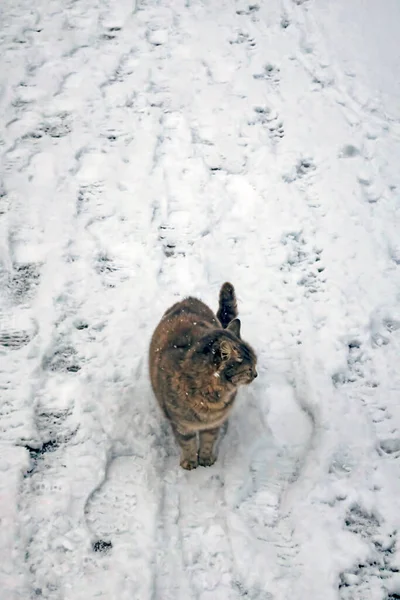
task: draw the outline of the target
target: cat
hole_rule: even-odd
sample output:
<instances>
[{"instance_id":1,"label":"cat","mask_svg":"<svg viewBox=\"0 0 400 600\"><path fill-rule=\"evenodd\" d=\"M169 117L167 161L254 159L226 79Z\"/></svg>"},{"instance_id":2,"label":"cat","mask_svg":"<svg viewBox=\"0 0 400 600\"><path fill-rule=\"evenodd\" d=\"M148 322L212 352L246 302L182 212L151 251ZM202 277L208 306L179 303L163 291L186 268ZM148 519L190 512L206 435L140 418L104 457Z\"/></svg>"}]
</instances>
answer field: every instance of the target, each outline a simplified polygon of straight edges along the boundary
<instances>
[{"instance_id":1,"label":"cat","mask_svg":"<svg viewBox=\"0 0 400 600\"><path fill-rule=\"evenodd\" d=\"M240 336L241 323L238 317L236 294L232 284L227 282L222 285L219 295L219 307L216 317L208 306L198 299L191 297L175 304L165 312L151 339L149 355L150 378L154 393L165 415L171 424L175 438L181 449L180 466L190 471L199 466L211 466L217 460L214 447L220 428L227 420L232 408L239 386L250 384L257 376L255 351Z\"/></svg>"}]
</instances>

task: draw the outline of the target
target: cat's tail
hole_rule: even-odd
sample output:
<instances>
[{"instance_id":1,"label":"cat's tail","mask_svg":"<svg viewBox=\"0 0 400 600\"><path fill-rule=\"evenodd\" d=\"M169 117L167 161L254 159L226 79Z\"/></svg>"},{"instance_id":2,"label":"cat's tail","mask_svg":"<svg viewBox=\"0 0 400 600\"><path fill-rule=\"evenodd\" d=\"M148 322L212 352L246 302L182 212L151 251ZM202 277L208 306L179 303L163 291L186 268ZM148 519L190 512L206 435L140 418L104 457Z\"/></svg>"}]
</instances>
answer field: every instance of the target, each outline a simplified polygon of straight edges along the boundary
<instances>
[{"instance_id":1,"label":"cat's tail","mask_svg":"<svg viewBox=\"0 0 400 600\"><path fill-rule=\"evenodd\" d=\"M232 284L226 281L222 286L220 290L219 297L219 306L217 314L217 317L221 323L224 329L228 326L230 322L238 316L237 302L236 297L235 290Z\"/></svg>"}]
</instances>

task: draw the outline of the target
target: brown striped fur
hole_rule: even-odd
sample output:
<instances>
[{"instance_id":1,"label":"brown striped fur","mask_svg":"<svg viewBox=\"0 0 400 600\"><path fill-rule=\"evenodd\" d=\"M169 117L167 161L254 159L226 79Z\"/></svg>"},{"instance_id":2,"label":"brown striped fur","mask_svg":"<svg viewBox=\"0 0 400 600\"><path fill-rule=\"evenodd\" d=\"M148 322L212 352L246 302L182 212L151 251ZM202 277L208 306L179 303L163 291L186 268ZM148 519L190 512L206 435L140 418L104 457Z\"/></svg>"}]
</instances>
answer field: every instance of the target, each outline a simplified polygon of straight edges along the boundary
<instances>
[{"instance_id":1,"label":"brown striped fur","mask_svg":"<svg viewBox=\"0 0 400 600\"><path fill-rule=\"evenodd\" d=\"M212 465L215 461L214 445L221 426L228 418L239 386L251 383L256 376L256 356L253 350L240 336L240 322L237 316L237 303L233 285L227 282L221 287L217 316L200 300L190 297L172 306L163 316L152 337L149 355L150 377L155 396L171 424L176 440L181 448L181 466L186 469Z\"/></svg>"}]
</instances>

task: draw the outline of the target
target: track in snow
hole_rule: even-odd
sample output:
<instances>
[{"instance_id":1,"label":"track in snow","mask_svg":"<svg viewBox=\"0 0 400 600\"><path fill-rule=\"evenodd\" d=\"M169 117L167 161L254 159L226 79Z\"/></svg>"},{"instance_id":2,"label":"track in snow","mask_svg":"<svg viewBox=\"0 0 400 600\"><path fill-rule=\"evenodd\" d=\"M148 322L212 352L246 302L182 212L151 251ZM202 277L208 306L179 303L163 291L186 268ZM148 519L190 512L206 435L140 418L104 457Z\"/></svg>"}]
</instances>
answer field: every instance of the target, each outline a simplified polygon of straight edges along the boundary
<instances>
[{"instance_id":1,"label":"track in snow","mask_svg":"<svg viewBox=\"0 0 400 600\"><path fill-rule=\"evenodd\" d=\"M6 397L0 418L5 444L3 469L12 475L1 493L17 500L17 508L2 508L7 525L4 537L9 556L2 566L1 582L9 597L87 600L91 598L278 599L297 596L312 599L395 598L399 557L397 545L399 424L397 362L399 322L397 313L398 263L395 194L399 181L387 156L396 150L397 123L359 103L339 65L332 59L311 2L210 4L141 2L132 10L131 2L58 6L56 0L36 7L6 5L2 43L10 77L1 91L4 181L0 182L1 385ZM236 283L245 334L259 353L260 375L254 387L241 395L214 467L184 474L178 467L178 454L151 394L145 367L148 339L164 308L184 294L196 294L215 307L220 283L227 278Z\"/></svg>"}]
</instances>

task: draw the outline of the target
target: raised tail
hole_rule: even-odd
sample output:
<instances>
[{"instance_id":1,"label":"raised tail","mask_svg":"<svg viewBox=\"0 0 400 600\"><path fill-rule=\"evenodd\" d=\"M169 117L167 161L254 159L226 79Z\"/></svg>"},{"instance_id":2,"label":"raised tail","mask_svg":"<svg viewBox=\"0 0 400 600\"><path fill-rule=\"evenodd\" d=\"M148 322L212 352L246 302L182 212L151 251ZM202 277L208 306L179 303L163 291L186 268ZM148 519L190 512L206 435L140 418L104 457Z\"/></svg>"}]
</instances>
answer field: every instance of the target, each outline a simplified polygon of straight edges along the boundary
<instances>
[{"instance_id":1,"label":"raised tail","mask_svg":"<svg viewBox=\"0 0 400 600\"><path fill-rule=\"evenodd\" d=\"M228 326L230 322L238 316L237 303L236 297L235 290L232 284L226 281L222 286L220 290L219 297L219 306L217 314L217 317L221 323L224 329Z\"/></svg>"}]
</instances>

